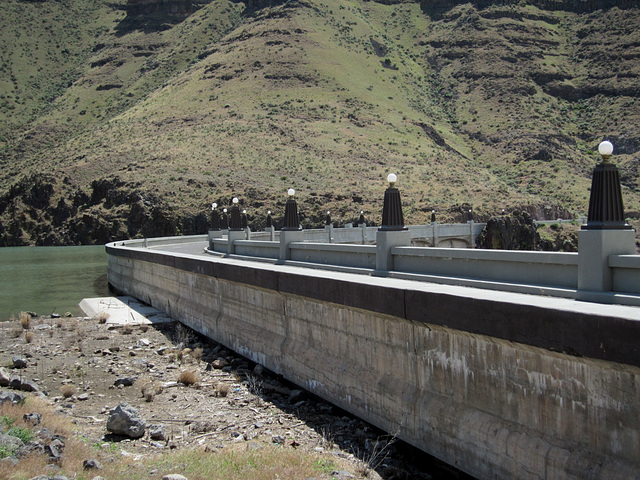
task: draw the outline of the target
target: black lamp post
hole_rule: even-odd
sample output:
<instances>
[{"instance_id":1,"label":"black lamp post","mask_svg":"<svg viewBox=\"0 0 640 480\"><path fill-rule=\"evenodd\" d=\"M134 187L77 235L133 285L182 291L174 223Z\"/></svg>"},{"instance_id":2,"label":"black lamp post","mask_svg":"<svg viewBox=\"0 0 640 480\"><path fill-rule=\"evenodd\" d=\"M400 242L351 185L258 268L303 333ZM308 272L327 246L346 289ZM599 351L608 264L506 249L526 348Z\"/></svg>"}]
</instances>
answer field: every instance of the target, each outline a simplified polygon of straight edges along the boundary
<instances>
[{"instance_id":1,"label":"black lamp post","mask_svg":"<svg viewBox=\"0 0 640 480\"><path fill-rule=\"evenodd\" d=\"M212 203L212 207L211 220L212 230L219 231L220 229L220 220L219 213L217 209L217 203Z\"/></svg>"},{"instance_id":2,"label":"black lamp post","mask_svg":"<svg viewBox=\"0 0 640 480\"><path fill-rule=\"evenodd\" d=\"M285 213L284 224L282 228L283 231L287 231L302 230L299 221L297 206L295 199L294 200L295 191L292 187L288 191L289 197L285 205Z\"/></svg>"},{"instance_id":3,"label":"black lamp post","mask_svg":"<svg viewBox=\"0 0 640 480\"><path fill-rule=\"evenodd\" d=\"M248 227L248 222L247 213L245 209L243 209L241 219L242 228L245 229Z\"/></svg>"},{"instance_id":4,"label":"black lamp post","mask_svg":"<svg viewBox=\"0 0 640 480\"><path fill-rule=\"evenodd\" d=\"M593 170L587 224L580 228L587 230L628 229L633 228L624 220L624 211L617 166L609 161L613 150L613 145L608 141L602 141L599 146L599 152L603 159Z\"/></svg>"},{"instance_id":5,"label":"black lamp post","mask_svg":"<svg viewBox=\"0 0 640 480\"><path fill-rule=\"evenodd\" d=\"M273 223L271 215L271 211L269 209L268 211L266 221L266 226L267 228L271 228L273 225Z\"/></svg>"},{"instance_id":6,"label":"black lamp post","mask_svg":"<svg viewBox=\"0 0 640 480\"><path fill-rule=\"evenodd\" d=\"M330 215L330 211L327 211L326 219L325 224L325 225L330 226L332 225L332 220Z\"/></svg>"},{"instance_id":7,"label":"black lamp post","mask_svg":"<svg viewBox=\"0 0 640 480\"><path fill-rule=\"evenodd\" d=\"M366 223L365 221L364 212L362 211L361 210L360 215L358 222L358 225L362 225Z\"/></svg>"},{"instance_id":8,"label":"black lamp post","mask_svg":"<svg viewBox=\"0 0 640 480\"><path fill-rule=\"evenodd\" d=\"M378 229L381 231L389 231L408 230L404 225L403 213L399 190L395 187L395 183L397 180L397 175L391 172L387 177L387 181L389 182L389 186L385 191L383 208L382 223L381 227Z\"/></svg>"},{"instance_id":9,"label":"black lamp post","mask_svg":"<svg viewBox=\"0 0 640 480\"><path fill-rule=\"evenodd\" d=\"M234 197L232 201L232 205L230 213L230 226L229 230L234 231L238 231L242 230L242 226L240 210L238 204L238 198Z\"/></svg>"},{"instance_id":10,"label":"black lamp post","mask_svg":"<svg viewBox=\"0 0 640 480\"><path fill-rule=\"evenodd\" d=\"M221 228L226 230L226 228L227 230L229 225L228 220L227 209L225 208L224 207L223 212L221 224Z\"/></svg>"}]
</instances>

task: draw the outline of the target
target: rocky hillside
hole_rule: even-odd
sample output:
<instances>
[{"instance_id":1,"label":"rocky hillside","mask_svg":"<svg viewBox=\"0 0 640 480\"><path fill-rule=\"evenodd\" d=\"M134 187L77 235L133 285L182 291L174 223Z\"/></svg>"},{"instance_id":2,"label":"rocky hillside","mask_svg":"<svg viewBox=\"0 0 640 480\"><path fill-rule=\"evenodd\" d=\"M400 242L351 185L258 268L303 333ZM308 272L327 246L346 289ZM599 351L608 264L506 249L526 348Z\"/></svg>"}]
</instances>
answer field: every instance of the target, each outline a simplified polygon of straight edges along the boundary
<instances>
[{"instance_id":1,"label":"rocky hillside","mask_svg":"<svg viewBox=\"0 0 640 480\"><path fill-rule=\"evenodd\" d=\"M206 232L210 202L226 205L238 195L254 229L263 227L267 209L282 214L287 187L296 188L304 226L320 226L328 209L337 223L355 220L362 209L372 221L379 223L386 173L398 172L407 223L425 223L434 208L440 220L460 221L470 207L480 221L502 211L528 211L535 219L583 215L587 209L591 171L597 160L597 143L606 138L615 143L614 160L620 168L627 217L637 228L640 215L639 151L640 77L640 9L631 1L583 0L475 1L412 1L252 0L246 1L82 0L30 2L9 0L0 35L0 245L100 243L127 237Z\"/></svg>"}]
</instances>

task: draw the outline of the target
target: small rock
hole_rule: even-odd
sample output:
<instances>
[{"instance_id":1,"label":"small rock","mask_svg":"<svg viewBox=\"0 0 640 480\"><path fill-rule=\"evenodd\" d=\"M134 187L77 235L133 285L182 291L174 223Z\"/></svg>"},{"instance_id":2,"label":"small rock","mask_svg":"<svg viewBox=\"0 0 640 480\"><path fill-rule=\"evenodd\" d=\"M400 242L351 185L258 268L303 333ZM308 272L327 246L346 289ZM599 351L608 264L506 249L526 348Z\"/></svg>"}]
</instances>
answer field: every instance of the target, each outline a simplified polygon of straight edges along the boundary
<instances>
[{"instance_id":1,"label":"small rock","mask_svg":"<svg viewBox=\"0 0 640 480\"><path fill-rule=\"evenodd\" d=\"M98 461L94 459L88 459L83 461L83 469L85 470L98 469L102 469L102 466L99 461Z\"/></svg>"},{"instance_id":2,"label":"small rock","mask_svg":"<svg viewBox=\"0 0 640 480\"><path fill-rule=\"evenodd\" d=\"M256 364L256 365L253 370L253 374L257 376L261 376L262 375L264 371L264 367L260 364Z\"/></svg>"},{"instance_id":3,"label":"small rock","mask_svg":"<svg viewBox=\"0 0 640 480\"><path fill-rule=\"evenodd\" d=\"M155 352L159 355L163 355L169 351L169 347L165 346L161 347Z\"/></svg>"},{"instance_id":4,"label":"small rock","mask_svg":"<svg viewBox=\"0 0 640 480\"><path fill-rule=\"evenodd\" d=\"M147 347L150 345L151 341L145 338L142 338L136 341L136 347Z\"/></svg>"},{"instance_id":5,"label":"small rock","mask_svg":"<svg viewBox=\"0 0 640 480\"><path fill-rule=\"evenodd\" d=\"M135 382L136 378L134 377L123 377L115 380L114 385L115 386L121 386L119 385L126 386L132 386Z\"/></svg>"},{"instance_id":6,"label":"small rock","mask_svg":"<svg viewBox=\"0 0 640 480\"><path fill-rule=\"evenodd\" d=\"M161 441L165 441L166 437L165 430L163 425L150 425L149 428L149 434L151 439L154 440Z\"/></svg>"},{"instance_id":7,"label":"small rock","mask_svg":"<svg viewBox=\"0 0 640 480\"><path fill-rule=\"evenodd\" d=\"M2 367L0 367L0 386L6 386L10 385L11 377L7 371L7 370Z\"/></svg>"},{"instance_id":8,"label":"small rock","mask_svg":"<svg viewBox=\"0 0 640 480\"><path fill-rule=\"evenodd\" d=\"M60 460L65 446L65 443L59 438L55 438L45 449L51 458L55 460Z\"/></svg>"},{"instance_id":9,"label":"small rock","mask_svg":"<svg viewBox=\"0 0 640 480\"><path fill-rule=\"evenodd\" d=\"M2 391L0 391L0 405L6 402L10 402L13 404L17 404L23 401L24 400L24 396L14 392Z\"/></svg>"},{"instance_id":10,"label":"small rock","mask_svg":"<svg viewBox=\"0 0 640 480\"><path fill-rule=\"evenodd\" d=\"M298 389L292 390L287 401L291 404L299 402L303 398L304 394L304 391Z\"/></svg>"},{"instance_id":11,"label":"small rock","mask_svg":"<svg viewBox=\"0 0 640 480\"><path fill-rule=\"evenodd\" d=\"M162 480L188 480L187 478L181 475L177 474L169 474L162 477Z\"/></svg>"},{"instance_id":12,"label":"small rock","mask_svg":"<svg viewBox=\"0 0 640 480\"><path fill-rule=\"evenodd\" d=\"M145 420L142 418L137 410L125 402L121 402L118 406L111 410L106 427L109 432L126 436L133 438L139 438L144 435L146 426Z\"/></svg>"},{"instance_id":13,"label":"small rock","mask_svg":"<svg viewBox=\"0 0 640 480\"><path fill-rule=\"evenodd\" d=\"M77 400L81 401L85 401L89 399L89 394L87 393L83 393L77 396Z\"/></svg>"},{"instance_id":14,"label":"small rock","mask_svg":"<svg viewBox=\"0 0 640 480\"><path fill-rule=\"evenodd\" d=\"M43 331L52 329L51 325L46 324L42 323L44 324L39 324L32 327L33 330Z\"/></svg>"},{"instance_id":15,"label":"small rock","mask_svg":"<svg viewBox=\"0 0 640 480\"><path fill-rule=\"evenodd\" d=\"M51 480L70 480L64 475L54 475Z\"/></svg>"},{"instance_id":16,"label":"small rock","mask_svg":"<svg viewBox=\"0 0 640 480\"><path fill-rule=\"evenodd\" d=\"M343 480L355 478L354 475L347 471L335 471L331 473L332 478L335 480Z\"/></svg>"},{"instance_id":17,"label":"small rock","mask_svg":"<svg viewBox=\"0 0 640 480\"><path fill-rule=\"evenodd\" d=\"M285 439L283 436L279 435L273 435L272 438L272 442L279 445L284 445L285 441Z\"/></svg>"},{"instance_id":18,"label":"small rock","mask_svg":"<svg viewBox=\"0 0 640 480\"><path fill-rule=\"evenodd\" d=\"M35 426L35 425L39 425L41 422L42 416L40 413L34 412L33 413L25 414L23 416L23 420L26 422L30 423Z\"/></svg>"},{"instance_id":19,"label":"small rock","mask_svg":"<svg viewBox=\"0 0 640 480\"><path fill-rule=\"evenodd\" d=\"M56 313L52 313L50 317L53 319L56 319L61 318L61 315Z\"/></svg>"},{"instance_id":20,"label":"small rock","mask_svg":"<svg viewBox=\"0 0 640 480\"><path fill-rule=\"evenodd\" d=\"M20 356L17 355L12 357L12 359L13 367L19 369L27 368L27 363L26 359Z\"/></svg>"},{"instance_id":21,"label":"small rock","mask_svg":"<svg viewBox=\"0 0 640 480\"><path fill-rule=\"evenodd\" d=\"M30 392L40 392L40 388L38 384L35 381L31 380L25 380L20 383L19 389L23 391Z\"/></svg>"},{"instance_id":22,"label":"small rock","mask_svg":"<svg viewBox=\"0 0 640 480\"><path fill-rule=\"evenodd\" d=\"M49 477L46 475L38 475L36 476L31 478L30 480L49 480Z\"/></svg>"},{"instance_id":23,"label":"small rock","mask_svg":"<svg viewBox=\"0 0 640 480\"><path fill-rule=\"evenodd\" d=\"M228 366L228 362L223 358L218 358L211 363L211 366L216 369L222 369L227 366Z\"/></svg>"}]
</instances>

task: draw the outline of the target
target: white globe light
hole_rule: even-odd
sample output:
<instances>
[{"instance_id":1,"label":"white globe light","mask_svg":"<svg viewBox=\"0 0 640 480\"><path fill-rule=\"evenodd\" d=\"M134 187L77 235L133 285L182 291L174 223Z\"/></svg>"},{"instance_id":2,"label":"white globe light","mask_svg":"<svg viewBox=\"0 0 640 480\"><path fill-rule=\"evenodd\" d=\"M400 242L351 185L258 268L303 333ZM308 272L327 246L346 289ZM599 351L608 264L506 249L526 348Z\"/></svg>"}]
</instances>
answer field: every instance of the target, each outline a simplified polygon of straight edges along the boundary
<instances>
[{"instance_id":1,"label":"white globe light","mask_svg":"<svg viewBox=\"0 0 640 480\"><path fill-rule=\"evenodd\" d=\"M215 210L217 207L217 203L213 202L215 203L212 203L212 210Z\"/></svg>"},{"instance_id":2,"label":"white globe light","mask_svg":"<svg viewBox=\"0 0 640 480\"><path fill-rule=\"evenodd\" d=\"M245 214L246 214L246 209L243 209L242 213Z\"/></svg>"},{"instance_id":3,"label":"white globe light","mask_svg":"<svg viewBox=\"0 0 640 480\"><path fill-rule=\"evenodd\" d=\"M609 156L612 154L613 150L613 144L608 141L604 141L599 144L599 148L598 148L600 155L605 156Z\"/></svg>"},{"instance_id":4,"label":"white globe light","mask_svg":"<svg viewBox=\"0 0 640 480\"><path fill-rule=\"evenodd\" d=\"M237 205L239 201L237 197L234 197L232 200L232 202L235 206L236 203Z\"/></svg>"},{"instance_id":5,"label":"white globe light","mask_svg":"<svg viewBox=\"0 0 640 480\"><path fill-rule=\"evenodd\" d=\"M395 183L397 180L397 175L394 173L390 173L387 177L387 181L391 184Z\"/></svg>"},{"instance_id":6,"label":"white globe light","mask_svg":"<svg viewBox=\"0 0 640 480\"><path fill-rule=\"evenodd\" d=\"M269 209L268 211L268 215L271 215L271 211Z\"/></svg>"},{"instance_id":7,"label":"white globe light","mask_svg":"<svg viewBox=\"0 0 640 480\"><path fill-rule=\"evenodd\" d=\"M227 213L227 209L225 207L223 210L223 213Z\"/></svg>"},{"instance_id":8,"label":"white globe light","mask_svg":"<svg viewBox=\"0 0 640 480\"><path fill-rule=\"evenodd\" d=\"M288 190L288 194L291 198L292 197L295 195L295 190L293 188L289 188Z\"/></svg>"}]
</instances>

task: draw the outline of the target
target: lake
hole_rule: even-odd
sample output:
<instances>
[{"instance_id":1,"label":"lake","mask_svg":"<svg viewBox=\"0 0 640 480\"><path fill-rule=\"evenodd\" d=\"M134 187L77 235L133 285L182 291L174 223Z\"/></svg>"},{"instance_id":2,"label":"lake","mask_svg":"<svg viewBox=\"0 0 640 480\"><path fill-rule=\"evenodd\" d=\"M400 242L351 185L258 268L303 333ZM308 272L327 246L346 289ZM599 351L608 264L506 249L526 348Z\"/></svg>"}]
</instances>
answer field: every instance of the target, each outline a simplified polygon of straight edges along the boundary
<instances>
[{"instance_id":1,"label":"lake","mask_svg":"<svg viewBox=\"0 0 640 480\"><path fill-rule=\"evenodd\" d=\"M78 305L83 298L108 296L107 269L107 257L104 246L75 246L71 247L8 247L0 248L0 322L18 316L19 311L32 311L39 315L62 314L70 312L75 316L83 315Z\"/></svg>"}]
</instances>

